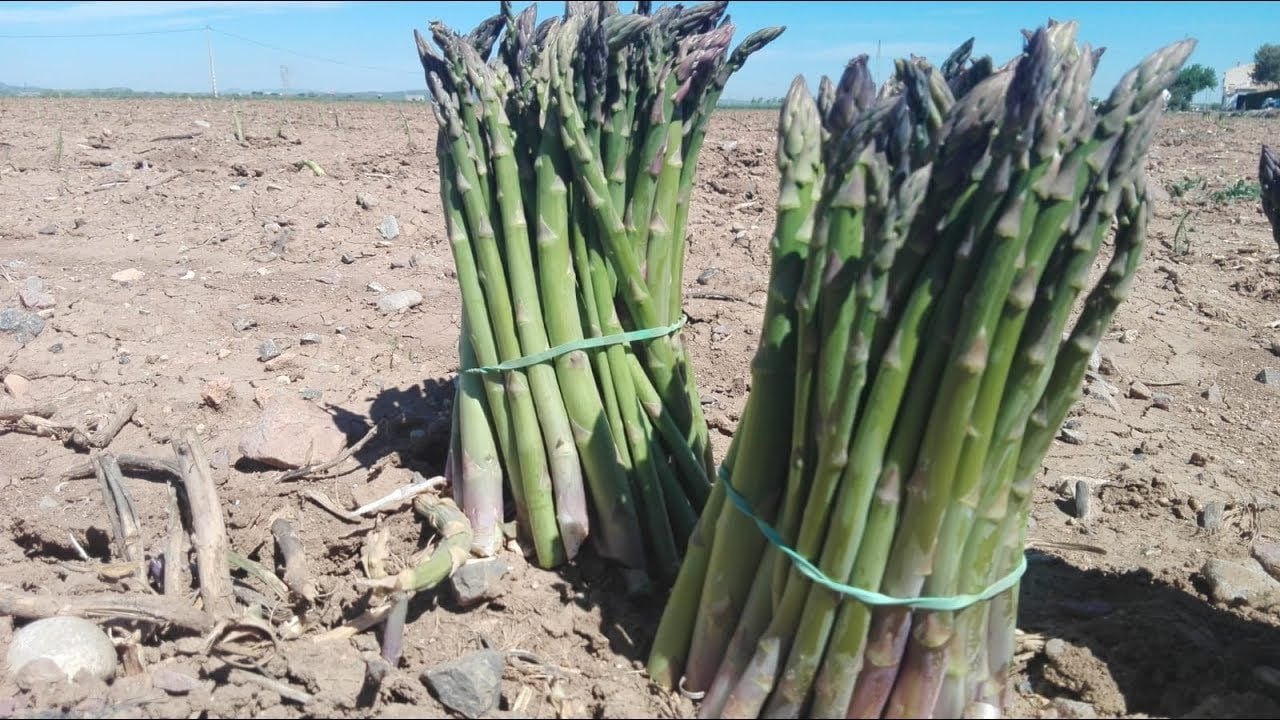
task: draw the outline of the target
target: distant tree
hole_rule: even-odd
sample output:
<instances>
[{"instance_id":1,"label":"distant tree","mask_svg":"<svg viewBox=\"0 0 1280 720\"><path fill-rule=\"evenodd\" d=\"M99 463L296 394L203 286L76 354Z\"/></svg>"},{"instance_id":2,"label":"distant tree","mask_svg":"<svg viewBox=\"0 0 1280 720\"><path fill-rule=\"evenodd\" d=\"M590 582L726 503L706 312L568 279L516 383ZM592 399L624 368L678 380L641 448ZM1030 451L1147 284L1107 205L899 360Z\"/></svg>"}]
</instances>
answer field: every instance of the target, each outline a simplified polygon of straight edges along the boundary
<instances>
[{"instance_id":1,"label":"distant tree","mask_svg":"<svg viewBox=\"0 0 1280 720\"><path fill-rule=\"evenodd\" d=\"M1253 81L1259 83L1271 83L1280 82L1280 44L1264 44L1255 52L1254 59L1255 66L1251 74Z\"/></svg>"},{"instance_id":2,"label":"distant tree","mask_svg":"<svg viewBox=\"0 0 1280 720\"><path fill-rule=\"evenodd\" d=\"M1169 88L1170 95L1169 108L1173 110L1185 110L1190 108L1192 98L1197 92L1217 86L1217 74L1212 68L1198 64L1194 64L1181 70L1172 84Z\"/></svg>"}]
</instances>

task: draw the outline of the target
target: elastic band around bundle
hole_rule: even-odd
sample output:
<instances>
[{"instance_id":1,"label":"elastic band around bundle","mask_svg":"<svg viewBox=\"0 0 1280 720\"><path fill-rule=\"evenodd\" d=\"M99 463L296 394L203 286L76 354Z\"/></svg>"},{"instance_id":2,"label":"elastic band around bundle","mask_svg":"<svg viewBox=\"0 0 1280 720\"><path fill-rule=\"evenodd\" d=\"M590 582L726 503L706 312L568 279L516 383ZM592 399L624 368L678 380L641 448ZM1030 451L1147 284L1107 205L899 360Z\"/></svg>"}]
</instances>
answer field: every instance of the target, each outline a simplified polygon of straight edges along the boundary
<instances>
[{"instance_id":1,"label":"elastic band around bundle","mask_svg":"<svg viewBox=\"0 0 1280 720\"><path fill-rule=\"evenodd\" d=\"M930 611L954 612L991 599L1007 591L1016 585L1026 571L1027 563L1025 555L1021 557L1018 566L1010 573L997 581L978 594L967 594L948 597L930 597L898 598L837 582L828 576L823 571L786 543L776 530L754 512L745 498L739 494L728 479L728 474L721 466L718 476L727 494L738 510L753 521L770 543L776 547L793 561L799 571L815 583L842 595L849 596L865 604L873 606L895 606Z\"/></svg>"},{"instance_id":2,"label":"elastic band around bundle","mask_svg":"<svg viewBox=\"0 0 1280 720\"><path fill-rule=\"evenodd\" d=\"M545 362L566 354L576 351L640 341L646 341L673 334L681 329L688 321L687 316L683 316L679 321L668 326L636 330L617 334L582 339L559 345L537 353L507 361L497 365L468 368L461 372L474 374L495 373L524 368Z\"/></svg>"}]
</instances>

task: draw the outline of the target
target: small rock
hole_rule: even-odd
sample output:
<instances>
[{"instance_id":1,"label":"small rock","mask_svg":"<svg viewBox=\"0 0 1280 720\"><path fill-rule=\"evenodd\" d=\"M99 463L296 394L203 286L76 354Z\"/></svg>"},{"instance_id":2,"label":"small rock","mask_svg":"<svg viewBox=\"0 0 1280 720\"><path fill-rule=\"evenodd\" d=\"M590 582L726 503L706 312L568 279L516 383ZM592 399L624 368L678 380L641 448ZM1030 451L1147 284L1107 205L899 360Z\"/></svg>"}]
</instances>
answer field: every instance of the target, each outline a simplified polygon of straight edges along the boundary
<instances>
[{"instance_id":1,"label":"small rock","mask_svg":"<svg viewBox=\"0 0 1280 720\"><path fill-rule=\"evenodd\" d=\"M31 384L30 380L20 375L11 373L3 377L3 385L5 390L9 395L17 400L22 400L28 395Z\"/></svg>"},{"instance_id":2,"label":"small rock","mask_svg":"<svg viewBox=\"0 0 1280 720\"><path fill-rule=\"evenodd\" d=\"M1210 560L1202 567L1201 574L1210 585L1210 595L1214 601L1228 604L1241 603L1258 607L1264 607L1273 603L1280 595L1280 584L1268 574L1258 562L1252 559L1239 563L1215 558Z\"/></svg>"},{"instance_id":3,"label":"small rock","mask_svg":"<svg viewBox=\"0 0 1280 720\"><path fill-rule=\"evenodd\" d=\"M316 277L316 280L323 283L331 285L335 285L339 283L341 279L341 274L335 271L331 271L320 275Z\"/></svg>"},{"instance_id":4,"label":"small rock","mask_svg":"<svg viewBox=\"0 0 1280 720\"><path fill-rule=\"evenodd\" d=\"M721 324L712 329L711 338L713 342L720 342L727 338L732 332L733 328L727 325Z\"/></svg>"},{"instance_id":5,"label":"small rock","mask_svg":"<svg viewBox=\"0 0 1280 720\"><path fill-rule=\"evenodd\" d=\"M17 342L24 345L30 342L45 329L45 321L40 315L16 308L7 308L0 311L0 332L8 332L13 333Z\"/></svg>"},{"instance_id":6,"label":"small rock","mask_svg":"<svg viewBox=\"0 0 1280 720\"><path fill-rule=\"evenodd\" d=\"M179 671L164 667L155 667L150 670L152 685L157 688L174 695L185 695L199 688L201 683L195 678Z\"/></svg>"},{"instance_id":7,"label":"small rock","mask_svg":"<svg viewBox=\"0 0 1280 720\"><path fill-rule=\"evenodd\" d=\"M1083 445L1087 443L1087 434L1081 431L1070 428L1064 427L1059 432L1059 439L1069 444L1079 445Z\"/></svg>"},{"instance_id":8,"label":"small rock","mask_svg":"<svg viewBox=\"0 0 1280 720\"><path fill-rule=\"evenodd\" d=\"M86 672L95 679L106 680L114 676L117 666L117 656L113 643L96 624L83 618L65 616L36 620L15 632L7 654L7 663L11 673L17 673L29 662L40 659L50 660L71 680L81 672Z\"/></svg>"},{"instance_id":9,"label":"small rock","mask_svg":"<svg viewBox=\"0 0 1280 720\"><path fill-rule=\"evenodd\" d=\"M1221 403L1223 399L1221 388L1217 384L1213 384L1201 392L1201 397L1210 403L1215 404Z\"/></svg>"},{"instance_id":10,"label":"small rock","mask_svg":"<svg viewBox=\"0 0 1280 720\"><path fill-rule=\"evenodd\" d=\"M47 349L49 353L57 354L63 352L64 348L63 343L58 342L50 345Z\"/></svg>"},{"instance_id":11,"label":"small rock","mask_svg":"<svg viewBox=\"0 0 1280 720\"><path fill-rule=\"evenodd\" d=\"M1275 578L1280 579L1280 543L1264 542L1259 542L1254 545L1252 549L1252 556L1268 574Z\"/></svg>"},{"instance_id":12,"label":"small rock","mask_svg":"<svg viewBox=\"0 0 1280 720\"><path fill-rule=\"evenodd\" d=\"M55 235L57 232L57 228L56 224L51 223L38 230L38 233L42 235Z\"/></svg>"},{"instance_id":13,"label":"small rock","mask_svg":"<svg viewBox=\"0 0 1280 720\"><path fill-rule=\"evenodd\" d=\"M205 129L212 127L209 122L204 120L195 120L192 124L197 127Z\"/></svg>"},{"instance_id":14,"label":"small rock","mask_svg":"<svg viewBox=\"0 0 1280 720\"><path fill-rule=\"evenodd\" d=\"M506 562L497 558L471 560L459 567L450 578L453 595L460 606L466 608L501 595L505 590L500 581L508 571Z\"/></svg>"},{"instance_id":15,"label":"small rock","mask_svg":"<svg viewBox=\"0 0 1280 720\"><path fill-rule=\"evenodd\" d=\"M423 299L421 294L414 290L404 290L385 295L378 299L377 307L380 312L388 314L402 311L420 304Z\"/></svg>"},{"instance_id":16,"label":"small rock","mask_svg":"<svg viewBox=\"0 0 1280 720\"><path fill-rule=\"evenodd\" d=\"M1076 519L1084 520L1088 519L1090 512L1091 489L1088 482L1084 480L1077 480L1074 490L1075 512Z\"/></svg>"},{"instance_id":17,"label":"small rock","mask_svg":"<svg viewBox=\"0 0 1280 720\"><path fill-rule=\"evenodd\" d=\"M256 320L241 317L234 320L232 324L235 331L243 332L258 325Z\"/></svg>"},{"instance_id":18,"label":"small rock","mask_svg":"<svg viewBox=\"0 0 1280 720\"><path fill-rule=\"evenodd\" d=\"M1092 719L1100 718L1095 706L1085 702L1062 697L1054 697L1051 702L1051 707L1056 710L1059 718Z\"/></svg>"},{"instance_id":19,"label":"small rock","mask_svg":"<svg viewBox=\"0 0 1280 720\"><path fill-rule=\"evenodd\" d=\"M370 281L366 287L369 291L376 293L382 293L386 291L385 286L380 283L376 281Z\"/></svg>"},{"instance_id":20,"label":"small rock","mask_svg":"<svg viewBox=\"0 0 1280 720\"><path fill-rule=\"evenodd\" d=\"M1090 356L1088 364L1088 369L1093 372L1098 372L1101 366L1102 358L1100 347L1095 347Z\"/></svg>"},{"instance_id":21,"label":"small rock","mask_svg":"<svg viewBox=\"0 0 1280 720\"><path fill-rule=\"evenodd\" d=\"M145 273L137 268L131 268L119 271L111 275L111 279L116 282L125 283L134 282L144 277Z\"/></svg>"},{"instance_id":22,"label":"small rock","mask_svg":"<svg viewBox=\"0 0 1280 720\"><path fill-rule=\"evenodd\" d=\"M451 662L440 665L423 673L422 679L444 706L474 720L497 708L501 695L502 676L505 665L505 653L494 650L484 650L471 653Z\"/></svg>"},{"instance_id":23,"label":"small rock","mask_svg":"<svg viewBox=\"0 0 1280 720\"><path fill-rule=\"evenodd\" d=\"M348 253L344 253L341 257L341 262L345 264L352 264L357 260L352 254Z\"/></svg>"},{"instance_id":24,"label":"small rock","mask_svg":"<svg viewBox=\"0 0 1280 720\"><path fill-rule=\"evenodd\" d=\"M712 279L720 272L719 268L711 267L705 270L697 276L696 281L698 284L705 285L709 284Z\"/></svg>"},{"instance_id":25,"label":"small rock","mask_svg":"<svg viewBox=\"0 0 1280 720\"><path fill-rule=\"evenodd\" d=\"M1118 373L1118 369L1113 358L1108 355L1102 355L1098 371L1100 374L1108 376L1113 376Z\"/></svg>"},{"instance_id":26,"label":"small rock","mask_svg":"<svg viewBox=\"0 0 1280 720\"><path fill-rule=\"evenodd\" d=\"M346 436L334 423L334 419L320 407L294 396L279 394L267 399L261 416L255 424L245 432L240 441L240 452L246 457L275 467L287 469L299 467L308 462L322 462L333 458L346 447Z\"/></svg>"},{"instance_id":27,"label":"small rock","mask_svg":"<svg viewBox=\"0 0 1280 720\"><path fill-rule=\"evenodd\" d=\"M220 447L211 454L209 458L209 462L210 468L217 470L224 469L230 465L231 458L229 449L224 447Z\"/></svg>"},{"instance_id":28,"label":"small rock","mask_svg":"<svg viewBox=\"0 0 1280 720\"><path fill-rule=\"evenodd\" d=\"M1210 501L1204 508L1201 514L1200 521L1201 526L1211 532L1215 532L1221 528L1225 508L1223 503L1219 501Z\"/></svg>"},{"instance_id":29,"label":"small rock","mask_svg":"<svg viewBox=\"0 0 1280 720\"><path fill-rule=\"evenodd\" d=\"M315 389L304 389L301 393L302 400L311 401L319 400L322 396L322 391Z\"/></svg>"},{"instance_id":30,"label":"small rock","mask_svg":"<svg viewBox=\"0 0 1280 720\"><path fill-rule=\"evenodd\" d=\"M413 268L425 267L428 262L428 256L422 252L414 252L409 258L409 266Z\"/></svg>"},{"instance_id":31,"label":"small rock","mask_svg":"<svg viewBox=\"0 0 1280 720\"><path fill-rule=\"evenodd\" d=\"M19 289L19 299L25 307L36 310L52 308L56 305L56 300L51 294L45 291L43 281L37 277L29 277Z\"/></svg>"},{"instance_id":32,"label":"small rock","mask_svg":"<svg viewBox=\"0 0 1280 720\"><path fill-rule=\"evenodd\" d=\"M206 383L201 392L202 401L216 409L222 409L232 396L232 381L229 377L221 376L212 379Z\"/></svg>"},{"instance_id":33,"label":"small rock","mask_svg":"<svg viewBox=\"0 0 1280 720\"><path fill-rule=\"evenodd\" d=\"M322 217L317 222L315 228L325 228L331 224L331 220L327 217Z\"/></svg>"},{"instance_id":34,"label":"small rock","mask_svg":"<svg viewBox=\"0 0 1280 720\"><path fill-rule=\"evenodd\" d=\"M259 349L259 354L258 359L262 362L267 362L279 356L283 353L283 349L279 345L274 339L267 339L260 344Z\"/></svg>"},{"instance_id":35,"label":"small rock","mask_svg":"<svg viewBox=\"0 0 1280 720\"><path fill-rule=\"evenodd\" d=\"M1209 460L1208 456L1198 451L1193 451L1190 456L1189 460L1190 464L1200 467L1204 467L1208 464Z\"/></svg>"},{"instance_id":36,"label":"small rock","mask_svg":"<svg viewBox=\"0 0 1280 720\"><path fill-rule=\"evenodd\" d=\"M392 215L388 215L383 220L378 229L381 236L386 240L394 240L400 233L400 229L397 219Z\"/></svg>"},{"instance_id":37,"label":"small rock","mask_svg":"<svg viewBox=\"0 0 1280 720\"><path fill-rule=\"evenodd\" d=\"M1130 386L1128 390L1128 397L1135 399L1146 400L1151 399L1153 394L1151 390L1144 384L1139 381L1134 381Z\"/></svg>"},{"instance_id":38,"label":"small rock","mask_svg":"<svg viewBox=\"0 0 1280 720\"><path fill-rule=\"evenodd\" d=\"M1173 399L1171 395L1164 393L1156 393L1151 397L1152 407L1164 410L1170 410L1173 403Z\"/></svg>"},{"instance_id":39,"label":"small rock","mask_svg":"<svg viewBox=\"0 0 1280 720\"><path fill-rule=\"evenodd\" d=\"M737 148L740 142L734 140L722 142L719 148L724 152L728 153L731 152Z\"/></svg>"},{"instance_id":40,"label":"small rock","mask_svg":"<svg viewBox=\"0 0 1280 720\"><path fill-rule=\"evenodd\" d=\"M264 369L270 372L297 367L299 364L299 358L296 354L285 352L265 362Z\"/></svg>"},{"instance_id":41,"label":"small rock","mask_svg":"<svg viewBox=\"0 0 1280 720\"><path fill-rule=\"evenodd\" d=\"M320 335L316 333L306 333L301 336L300 343L304 345L308 345L319 344L322 340Z\"/></svg>"},{"instance_id":42,"label":"small rock","mask_svg":"<svg viewBox=\"0 0 1280 720\"><path fill-rule=\"evenodd\" d=\"M1273 355L1280 356L1280 340L1274 339L1270 341L1269 348Z\"/></svg>"},{"instance_id":43,"label":"small rock","mask_svg":"<svg viewBox=\"0 0 1280 720\"><path fill-rule=\"evenodd\" d=\"M365 210L369 210L377 206L378 202L375 198L369 196L362 193L356 193L356 205Z\"/></svg>"},{"instance_id":44,"label":"small rock","mask_svg":"<svg viewBox=\"0 0 1280 720\"><path fill-rule=\"evenodd\" d=\"M1131 343L1137 338L1137 333L1131 329L1127 329L1123 331L1118 339L1120 343L1125 344Z\"/></svg>"},{"instance_id":45,"label":"small rock","mask_svg":"<svg viewBox=\"0 0 1280 720\"><path fill-rule=\"evenodd\" d=\"M1280 385L1280 370L1273 368L1263 368L1255 377L1255 379L1265 385L1272 386Z\"/></svg>"},{"instance_id":46,"label":"small rock","mask_svg":"<svg viewBox=\"0 0 1280 720\"><path fill-rule=\"evenodd\" d=\"M403 269L408 267L408 260L392 260L390 264L390 269Z\"/></svg>"}]
</instances>

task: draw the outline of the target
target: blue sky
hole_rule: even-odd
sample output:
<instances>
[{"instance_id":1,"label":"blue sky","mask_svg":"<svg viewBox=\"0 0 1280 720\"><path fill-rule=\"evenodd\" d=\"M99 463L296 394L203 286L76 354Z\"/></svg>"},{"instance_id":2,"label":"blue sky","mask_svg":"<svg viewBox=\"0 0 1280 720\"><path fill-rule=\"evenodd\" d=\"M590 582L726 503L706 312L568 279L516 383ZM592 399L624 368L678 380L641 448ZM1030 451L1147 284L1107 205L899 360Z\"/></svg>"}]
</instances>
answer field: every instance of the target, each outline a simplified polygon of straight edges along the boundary
<instances>
[{"instance_id":1,"label":"blue sky","mask_svg":"<svg viewBox=\"0 0 1280 720\"><path fill-rule=\"evenodd\" d=\"M200 28L210 26L219 89L280 89L282 66L287 66L290 88L330 91L421 89L424 84L410 32L437 18L462 31L498 9L498 2L195 2L0 2L0 82L66 89L128 86L138 90L207 91L209 87L206 35ZM1191 35L1200 42L1190 62L1210 65L1220 74L1231 66L1251 61L1253 51L1263 42L1280 42L1280 3L999 2L909 3L833 2L736 2L729 6L740 37L760 27L780 24L789 27L780 39L753 58L731 82L725 96L736 99L781 96L797 73L814 82L823 74L838 75L847 59L864 52L874 57L880 42L883 73L892 68L892 59L914 53L939 61L969 35L977 38L976 51L1004 62L1020 50L1020 28L1041 25L1048 17L1079 20L1081 40L1108 48L1095 79L1094 95L1104 95L1124 72L1156 48ZM540 15L563 12L562 2L543 2ZM110 37L46 37L114 33ZM1218 97L1210 90L1199 99Z\"/></svg>"}]
</instances>

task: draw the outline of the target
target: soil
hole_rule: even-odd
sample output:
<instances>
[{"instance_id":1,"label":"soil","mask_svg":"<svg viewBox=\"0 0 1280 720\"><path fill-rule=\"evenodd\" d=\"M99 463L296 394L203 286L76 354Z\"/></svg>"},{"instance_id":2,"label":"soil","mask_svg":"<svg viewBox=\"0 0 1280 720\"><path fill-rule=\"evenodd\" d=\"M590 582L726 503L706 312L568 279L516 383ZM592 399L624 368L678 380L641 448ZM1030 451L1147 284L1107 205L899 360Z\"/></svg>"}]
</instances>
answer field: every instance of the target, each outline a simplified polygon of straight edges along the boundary
<instances>
[{"instance_id":1,"label":"soil","mask_svg":"<svg viewBox=\"0 0 1280 720\"><path fill-rule=\"evenodd\" d=\"M26 277L39 276L56 301L39 336L24 346L0 333L0 372L30 379L24 398L0 397L0 408L52 403L55 421L90 423L132 400L139 410L109 446L110 453L172 457L170 434L192 427L215 462L213 473L235 550L272 566L271 519L294 518L320 588L316 623L333 627L362 611L360 551L372 524L347 524L301 495L318 489L348 508L417 473L441 473L457 352L458 296L438 198L433 120L421 105L270 101L17 99L0 102L0 307L14 307ZM1280 708L1280 617L1265 607L1215 605L1198 574L1208 558L1247 559L1252 543L1277 538L1280 448L1275 436L1280 389L1255 379L1263 368L1280 368L1280 263L1258 200L1229 190L1241 179L1255 183L1259 144L1280 142L1280 119L1183 115L1166 117L1147 162L1156 203L1145 262L1100 351L1102 363L1070 422L1081 444L1054 443L1034 505L1029 570L1021 587L1018 666L1011 680L1011 716L1071 716L1086 704L1103 716L1273 716ZM418 678L422 671L484 646L512 652L497 716L689 717L695 705L649 685L642 669L662 603L629 597L608 567L590 557L557 572L539 570L508 549L505 594L477 609L460 609L446 591L422 593L409 606L402 660L372 689L363 675L379 644L372 631L337 642L283 641L260 670L315 698L305 706L250 682L179 634L112 628L126 661L114 683L28 688L0 680L0 715L198 717L451 717ZM690 214L685 328L719 458L738 424L761 317L776 193L773 112L721 112L713 118ZM0 430L0 587L67 596L120 588L88 571L72 539L97 561L109 558L108 521L96 481L61 478L86 456L49 436ZM278 471L240 459L237 439L259 416L254 397L307 393L354 442L379 422L383 432L329 479L278 482ZM170 500L162 478L127 474L147 549L163 544ZM384 515L393 570L428 541L419 521L405 510ZM369 284L422 293L422 303L402 314L381 314ZM1081 477L1095 487L1090 517L1077 520L1071 494ZM267 368L258 346L275 338L294 358ZM201 394L216 378L230 379L229 399L213 407ZM1202 510L1217 501L1225 511L1221 527L1202 528ZM171 692L172 671L197 679L191 689ZM388 242L378 231L388 214L401 232ZM2 619L0 645L6 645L14 623ZM111 279L129 268L143 273L129 282ZM234 138L236 111L246 138Z\"/></svg>"}]
</instances>

